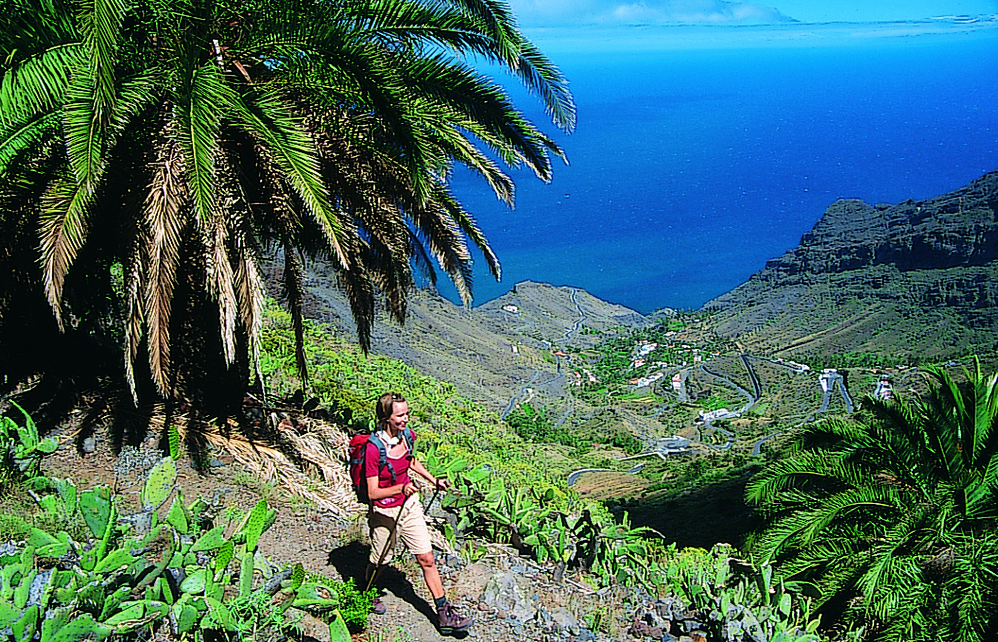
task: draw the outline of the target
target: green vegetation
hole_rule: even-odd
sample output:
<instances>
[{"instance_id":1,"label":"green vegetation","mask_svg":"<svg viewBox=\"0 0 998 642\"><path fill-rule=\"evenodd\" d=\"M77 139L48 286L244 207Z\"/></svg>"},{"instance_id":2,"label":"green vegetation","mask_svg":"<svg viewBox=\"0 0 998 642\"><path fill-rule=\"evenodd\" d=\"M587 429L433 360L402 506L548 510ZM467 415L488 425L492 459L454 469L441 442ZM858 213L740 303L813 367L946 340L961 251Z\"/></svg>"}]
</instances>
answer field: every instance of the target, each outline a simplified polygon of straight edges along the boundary
<instances>
[{"instance_id":1,"label":"green vegetation","mask_svg":"<svg viewBox=\"0 0 998 642\"><path fill-rule=\"evenodd\" d=\"M0 457L4 458L0 463L0 487L8 482L29 479L38 476L41 455L53 452L58 447L58 441L53 438L40 439L37 428L33 420L21 407L14 403L14 407L23 415L23 424L19 424L11 417L0 417Z\"/></svg>"},{"instance_id":2,"label":"green vegetation","mask_svg":"<svg viewBox=\"0 0 998 642\"><path fill-rule=\"evenodd\" d=\"M611 399L620 399L624 394L630 380L664 367L676 367L694 362L697 356L717 352L729 352L733 347L730 343L702 330L696 333L697 339L690 338L690 330L700 323L699 316L691 314L676 315L655 326L612 336L590 352L591 369L600 381L596 384L585 383L579 392L580 396L597 405L609 403ZM635 365L639 349L643 365Z\"/></svg>"},{"instance_id":3,"label":"green vegetation","mask_svg":"<svg viewBox=\"0 0 998 642\"><path fill-rule=\"evenodd\" d=\"M914 362L910 357L886 357L880 353L862 352L845 352L837 354L821 357L815 367L840 369L853 368L868 368L887 367L897 365L914 365L918 363L917 358Z\"/></svg>"},{"instance_id":4,"label":"green vegetation","mask_svg":"<svg viewBox=\"0 0 998 642\"><path fill-rule=\"evenodd\" d=\"M748 498L759 505L770 522L750 548L755 560L779 561L779 576L812 585L823 613L866 627L872 639L896 641L992 639L998 623L998 561L996 531L998 524L998 469L994 464L998 446L998 375L983 376L979 364L962 387L943 369L929 368L934 385L928 397L886 402L867 398L859 418L831 420L804 429L794 451L763 469L748 486Z\"/></svg>"},{"instance_id":5,"label":"green vegetation","mask_svg":"<svg viewBox=\"0 0 998 642\"><path fill-rule=\"evenodd\" d=\"M557 426L545 409L538 409L530 404L522 404L509 413L505 420L518 436L530 442L556 444L573 447L575 457L580 457L589 451L593 442L606 446L620 448L630 454L637 454L643 448L639 439L621 429L603 430L597 434L590 430L578 430L565 425Z\"/></svg>"},{"instance_id":6,"label":"green vegetation","mask_svg":"<svg viewBox=\"0 0 998 642\"><path fill-rule=\"evenodd\" d=\"M44 642L71 642L126 637L169 621L176 636L189 639L276 640L294 629L305 611L327 617L333 642L350 641L348 627L364 628L370 596L361 596L352 585L305 574L300 564L277 573L258 549L259 538L277 518L264 499L247 513L210 505L200 498L189 504L176 486L177 470L172 458L165 457L151 469L140 493L140 510L135 514L120 515L121 502L106 485L80 491L69 479L51 479L37 475L37 466L8 468L8 472L34 491L37 502L21 544L0 557L0 624L17 642L28 642L36 635ZM37 462L45 452L36 449L27 455ZM349 619L337 609L342 605Z\"/></svg>"},{"instance_id":7,"label":"green vegetation","mask_svg":"<svg viewBox=\"0 0 998 642\"><path fill-rule=\"evenodd\" d=\"M626 513L617 519L599 503L586 501L564 484L569 464L558 466L547 460L540 466L546 444L535 444L517 434L517 429L534 438L559 438L544 410L524 405L509 424L456 394L453 387L421 375L401 362L363 354L327 335L319 325L304 325L309 360L313 365L312 391L340 420L361 427L375 398L385 390L401 390L410 402L413 430L418 434L417 451L430 470L454 480L454 491L441 496L441 504L455 514L455 522L445 527L446 538L473 560L480 553L476 538L510 543L542 563L552 563L586 572L597 585L640 585L655 593L681 595L688 589L704 605L719 600L735 609L719 621L726 627L729 621L747 623L746 612L773 631L801 632L813 623L802 615L806 610L805 602L789 595L780 598L782 606L769 604L753 588L764 575L749 570L747 575L719 574L728 565L726 554L709 555L667 547L652 530L632 524ZM298 385L291 340L292 320L287 313L271 308L263 332L263 359L266 381L279 390L296 390ZM634 438L620 437L622 447L636 448ZM700 463L704 480L712 474L714 467ZM706 582L711 578L706 594L689 585ZM573 445L585 437L575 435Z\"/></svg>"},{"instance_id":8,"label":"green vegetation","mask_svg":"<svg viewBox=\"0 0 998 642\"><path fill-rule=\"evenodd\" d=\"M522 404L513 409L506 417L506 422L519 436L528 441L552 443L574 446L578 443L578 439L571 434L569 430L562 427L555 427L554 423L545 410L536 408L530 404Z\"/></svg>"},{"instance_id":9,"label":"green vegetation","mask_svg":"<svg viewBox=\"0 0 998 642\"><path fill-rule=\"evenodd\" d=\"M618 420L589 415L583 428L554 422L551 408L522 405L505 421L398 361L366 355L378 296L397 321L405 317L408 292L421 277L435 283L434 261L469 302L472 245L498 278L500 266L485 237L445 182L455 165L466 166L511 205L514 187L504 168L524 165L546 181L561 148L525 117L496 82L474 70L481 62L513 75L539 97L556 127L571 131L576 115L565 77L521 34L503 2L159 0L143 3L9 0L0 16L0 358L5 393L41 371L75 403L98 387L103 404L121 398L147 420L154 400L168 399L163 435L169 453L150 470L132 515L110 488L42 476L40 461L58 447L20 406L0 421L0 536L13 541L0 556L0 631L17 642L67 642L143 637L168 624L177 639L277 641L294 632L306 611L327 620L333 642L364 628L371 594L293 566L275 570L257 545L276 516L265 496L249 511L185 499L175 482L182 448L175 407L196 416L214 394L231 420L251 380L270 398L310 397L306 406L350 430L369 428L372 400L388 389L409 397L420 456L430 470L455 482L440 502L452 515L444 536L470 560L482 557L481 539L510 544L539 564L581 572L592 585L640 587L659 597L673 596L698 617L710 641L818 641L819 634L874 641L991 640L998 634L998 377L985 377L979 365L959 384L943 369L927 367L933 385L926 399L866 400L858 417L803 424L817 394L792 374L763 369L786 383L741 423L732 446L719 428L690 428L692 414L736 404L735 395L688 371L691 402L658 409L659 429L687 428L715 451L650 463L641 472L650 482L641 503L621 501L619 514L565 486L567 470L605 455L593 443L635 454L642 445ZM836 300L831 277L804 319L804 300L746 332L745 341L800 350L816 367L861 368L926 361L994 343L971 332L949 305L870 304L844 287ZM578 334L607 338L586 354L598 383L585 382L577 394L594 410L626 406L629 420L664 398L631 380L667 374L735 347L704 327L704 313L677 313L656 326L627 334L582 328ZM304 318L304 258L328 260L350 303L361 347L346 346ZM750 441L800 422L784 455L750 460ZM266 301L261 256L284 261L269 276L282 287L287 313ZM931 277L939 302L965 294L960 281ZM715 371L749 389L737 359L717 359ZM703 545L680 549L649 525L650 512L673 522L669 539ZM603 613L586 613L593 629L605 629ZM744 544L748 559L719 538ZM759 505L755 516L732 496Z\"/></svg>"},{"instance_id":10,"label":"green vegetation","mask_svg":"<svg viewBox=\"0 0 998 642\"><path fill-rule=\"evenodd\" d=\"M297 326L298 368L305 372L300 329L304 296L302 258L328 259L348 297L362 347L368 345L378 294L397 320L405 317L407 294L419 277L435 283L434 264L445 270L464 299L470 302L471 246L477 247L497 279L501 268L486 239L445 181L456 164L483 178L498 198L512 205L514 183L503 167L526 167L542 180L551 180L553 157L563 156L558 144L527 120L498 83L476 70L484 64L511 75L539 98L556 127L571 131L576 113L565 77L520 31L506 5L459 0L451 2L278 0L157 0L150 2L9 0L0 18L0 222L5 232L0 255L0 346L21 358L40 348L58 359L59 349L44 345L62 330L113 353L102 358L123 364L132 396L184 397L197 404L199 384L191 375L206 369L239 377L232 396L240 400L250 374L259 374L259 333L265 303L260 253L282 258L281 285Z\"/></svg>"}]
</instances>

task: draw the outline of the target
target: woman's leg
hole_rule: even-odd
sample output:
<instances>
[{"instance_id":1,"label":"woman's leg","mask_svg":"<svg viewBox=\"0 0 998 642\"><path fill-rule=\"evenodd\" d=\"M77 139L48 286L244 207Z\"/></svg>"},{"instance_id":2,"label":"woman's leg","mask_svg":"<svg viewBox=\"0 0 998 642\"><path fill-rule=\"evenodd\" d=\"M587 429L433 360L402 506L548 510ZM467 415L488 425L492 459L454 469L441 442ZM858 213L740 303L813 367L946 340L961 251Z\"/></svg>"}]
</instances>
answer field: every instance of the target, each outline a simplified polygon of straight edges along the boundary
<instances>
[{"instance_id":1,"label":"woman's leg","mask_svg":"<svg viewBox=\"0 0 998 642\"><path fill-rule=\"evenodd\" d=\"M363 585L369 587L376 582L378 577L385 566L393 557L396 537L395 528L395 519L398 514L398 509L374 509L368 514L369 526L369 534L371 541L371 548ZM372 612L376 614L384 614L387 610L386 605L376 596L372 605Z\"/></svg>"},{"instance_id":2,"label":"woman's leg","mask_svg":"<svg viewBox=\"0 0 998 642\"><path fill-rule=\"evenodd\" d=\"M425 583L434 600L444 596L444 591L438 570L435 564L435 560L433 552L431 552L414 555L417 561L422 569Z\"/></svg>"},{"instance_id":3,"label":"woman's leg","mask_svg":"<svg viewBox=\"0 0 998 642\"><path fill-rule=\"evenodd\" d=\"M466 630L473 623L471 619L461 616L453 606L447 602L445 594L432 550L428 531L421 504L417 502L407 514L403 515L399 525L400 538L413 553L423 572L425 583L434 600L438 615L438 628L442 634L447 635Z\"/></svg>"}]
</instances>

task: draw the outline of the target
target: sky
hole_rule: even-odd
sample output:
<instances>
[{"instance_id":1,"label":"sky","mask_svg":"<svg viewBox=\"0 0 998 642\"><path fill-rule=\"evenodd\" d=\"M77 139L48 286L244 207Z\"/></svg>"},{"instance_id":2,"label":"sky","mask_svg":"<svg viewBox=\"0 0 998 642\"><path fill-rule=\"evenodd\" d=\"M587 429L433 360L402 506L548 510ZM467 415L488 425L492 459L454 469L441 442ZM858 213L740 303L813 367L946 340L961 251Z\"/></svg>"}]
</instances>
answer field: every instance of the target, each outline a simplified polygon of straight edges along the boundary
<instances>
[{"instance_id":1,"label":"sky","mask_svg":"<svg viewBox=\"0 0 998 642\"><path fill-rule=\"evenodd\" d=\"M509 0L523 28L552 27L592 24L607 26L617 25L695 23L714 24L763 24L795 20L806 23L906 21L949 15L981 15L998 14L998 0L811 0L764 0L760 2L744 2L721 0Z\"/></svg>"}]
</instances>

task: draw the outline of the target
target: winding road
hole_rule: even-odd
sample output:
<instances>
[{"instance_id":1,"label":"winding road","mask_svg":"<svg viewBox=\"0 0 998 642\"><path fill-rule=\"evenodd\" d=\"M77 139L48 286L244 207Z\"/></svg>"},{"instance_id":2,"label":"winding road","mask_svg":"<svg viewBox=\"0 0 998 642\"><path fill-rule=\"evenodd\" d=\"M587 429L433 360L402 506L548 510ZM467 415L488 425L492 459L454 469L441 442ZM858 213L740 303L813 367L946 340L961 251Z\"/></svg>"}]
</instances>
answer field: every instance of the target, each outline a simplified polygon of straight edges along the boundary
<instances>
[{"instance_id":1,"label":"winding road","mask_svg":"<svg viewBox=\"0 0 998 642\"><path fill-rule=\"evenodd\" d=\"M735 442L735 432L713 425L715 421L739 417L750 410L761 399L763 391L759 378L750 362L750 358L762 361L799 373L805 373L809 370L805 365L741 353L739 357L748 375L751 387L750 391L715 372L710 371L703 362L696 366L706 379L730 388L746 398L746 403L739 409L718 417L705 418L704 425L707 429L719 432L725 437L725 444L717 445L697 440L682 440L682 446L673 443L672 439L644 439L645 445L651 450L623 458L619 461L652 456L657 456L664 460L673 453L685 451L688 445L695 444L717 450L729 450ZM505 419L517 404L526 403L533 399L537 387L550 386L566 379L563 369L563 358L567 367L571 368L571 357L555 354L556 376L546 381L538 383L542 370L533 370L530 382L524 384L510 400L500 416ZM837 387L845 402L847 412L854 413L854 405L845 387L843 378L836 373L822 373L828 381L820 408L816 414L827 412L833 388ZM677 391L671 390L671 376L654 384L655 390L663 396L677 397L680 403L689 403L686 385L692 367L679 368L680 385ZM580 332L587 318L578 299L578 289L572 288L571 301L575 306L578 316L572 327L564 333L562 341L567 344L574 333ZM782 432L775 432L758 439L752 445L752 456L760 456L762 445ZM567 408L554 425L561 426L571 417L574 407L570 399ZM568 483L572 486L581 474L609 469L584 469L570 473ZM656 417L673 407L674 403L660 404L648 417ZM640 464L627 472L636 473L644 464ZM554 347L550 341L543 341L549 351Z\"/></svg>"}]
</instances>

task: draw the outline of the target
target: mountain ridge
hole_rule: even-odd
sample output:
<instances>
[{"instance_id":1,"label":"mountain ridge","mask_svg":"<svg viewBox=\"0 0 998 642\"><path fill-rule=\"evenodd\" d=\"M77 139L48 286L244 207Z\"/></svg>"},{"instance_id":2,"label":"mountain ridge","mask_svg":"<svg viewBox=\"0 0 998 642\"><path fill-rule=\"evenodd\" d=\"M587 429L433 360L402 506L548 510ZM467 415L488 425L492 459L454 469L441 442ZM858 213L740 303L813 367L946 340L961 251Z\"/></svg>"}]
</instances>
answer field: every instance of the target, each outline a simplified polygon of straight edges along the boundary
<instances>
[{"instance_id":1,"label":"mountain ridge","mask_svg":"<svg viewBox=\"0 0 998 642\"><path fill-rule=\"evenodd\" d=\"M791 358L819 358L843 351L891 354L908 359L960 356L973 349L994 350L998 318L998 171L992 172L955 191L921 201L909 200L893 205L871 205L856 199L842 199L832 204L810 232L804 234L799 245L773 260L741 285L705 304L703 308L716 314L713 326L720 335L736 338L745 349Z\"/></svg>"},{"instance_id":2,"label":"mountain ridge","mask_svg":"<svg viewBox=\"0 0 998 642\"><path fill-rule=\"evenodd\" d=\"M996 170L953 192L920 201L870 205L854 198L835 201L797 246L770 261L744 283L705 304L701 310L712 315L708 327L722 337L734 339L743 352L827 364L842 355L860 355L880 365L963 357L974 351L998 352L998 174ZM653 325L673 314L667 309L648 315L601 300L579 288L524 281L500 297L473 308L456 305L429 288L412 293L406 324L398 325L382 312L373 327L372 351L401 360L441 380L452 382L460 393L503 414L529 394L540 403L567 397L567 381L558 350L581 353L616 335ZM307 315L350 337L355 331L349 307L335 285L333 272L319 263L309 267ZM630 417L638 426L647 419Z\"/></svg>"}]
</instances>

